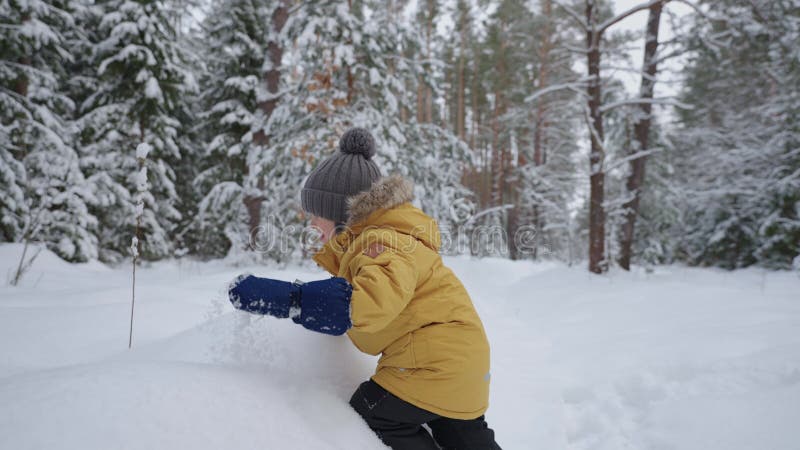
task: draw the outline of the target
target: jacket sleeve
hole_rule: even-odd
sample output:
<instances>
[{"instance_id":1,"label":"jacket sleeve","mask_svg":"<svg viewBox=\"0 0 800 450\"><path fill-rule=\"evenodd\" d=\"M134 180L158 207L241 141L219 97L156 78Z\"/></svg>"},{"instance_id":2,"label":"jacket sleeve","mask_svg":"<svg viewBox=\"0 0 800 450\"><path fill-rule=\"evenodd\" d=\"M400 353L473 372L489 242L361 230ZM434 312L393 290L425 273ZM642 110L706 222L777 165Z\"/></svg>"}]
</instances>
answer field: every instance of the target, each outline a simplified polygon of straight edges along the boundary
<instances>
[{"instance_id":1,"label":"jacket sleeve","mask_svg":"<svg viewBox=\"0 0 800 450\"><path fill-rule=\"evenodd\" d=\"M412 298L416 288L418 277L418 273L413 262L413 257L408 253L386 247L382 253L373 258L368 255L362 254L355 257L352 263L356 269L351 282L353 289L351 300L351 319L354 331L366 333L374 333L382 330L398 316L408 304Z\"/></svg>"}]
</instances>

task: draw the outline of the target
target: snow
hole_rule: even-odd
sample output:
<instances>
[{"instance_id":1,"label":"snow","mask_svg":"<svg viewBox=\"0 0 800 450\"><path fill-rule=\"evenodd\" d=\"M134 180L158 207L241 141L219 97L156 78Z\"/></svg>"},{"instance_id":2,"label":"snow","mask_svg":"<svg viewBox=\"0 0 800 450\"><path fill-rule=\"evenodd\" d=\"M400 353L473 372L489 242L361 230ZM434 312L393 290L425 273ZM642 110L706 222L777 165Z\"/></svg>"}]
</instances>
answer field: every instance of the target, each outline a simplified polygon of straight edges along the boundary
<instances>
[{"instance_id":1,"label":"snow","mask_svg":"<svg viewBox=\"0 0 800 450\"><path fill-rule=\"evenodd\" d=\"M112 56L102 61L98 68L98 75L103 75L108 65L117 62L125 62L131 60L135 61L146 60L148 66L153 66L157 63L154 55L153 55L152 50L147 47L135 44L128 44Z\"/></svg>"},{"instance_id":2,"label":"snow","mask_svg":"<svg viewBox=\"0 0 800 450\"><path fill-rule=\"evenodd\" d=\"M374 86L379 85L381 81L381 77L380 74L376 68L373 67L369 69L369 74L370 84Z\"/></svg>"},{"instance_id":3,"label":"snow","mask_svg":"<svg viewBox=\"0 0 800 450\"><path fill-rule=\"evenodd\" d=\"M21 24L18 31L19 35L34 42L34 47L37 51L42 47L53 43L57 43L61 41L61 37L49 26L36 18L31 18Z\"/></svg>"},{"instance_id":4,"label":"snow","mask_svg":"<svg viewBox=\"0 0 800 450\"><path fill-rule=\"evenodd\" d=\"M355 387L372 373L375 358L359 353L346 338L311 333L289 321L253 316L234 310L224 297L229 281L246 272L287 280L325 278L324 272L310 264L281 268L264 266L232 267L222 262L166 261L138 267L133 350L127 350L131 270L129 262L113 269L95 262L70 265L43 250L18 288L0 286L0 448L147 449L151 448L236 449L269 448L339 449L384 448L346 403ZM602 277L588 274L584 266L451 257L445 260L465 283L486 326L492 348L491 405L486 417L504 449L793 449L800 438L796 425L800 419L800 280L796 273L746 269L732 272L671 266L630 273L614 272ZM16 267L22 248L16 244L0 244L0 270L6 274Z\"/></svg>"},{"instance_id":5,"label":"snow","mask_svg":"<svg viewBox=\"0 0 800 450\"><path fill-rule=\"evenodd\" d=\"M154 78L149 78L146 83L145 92L145 96L148 98L155 99L161 102L163 95L157 80Z\"/></svg>"},{"instance_id":6,"label":"snow","mask_svg":"<svg viewBox=\"0 0 800 450\"><path fill-rule=\"evenodd\" d=\"M137 191L141 192L147 190L147 167L142 165L138 171L135 177L135 182ZM138 149L137 152L138 154Z\"/></svg>"},{"instance_id":7,"label":"snow","mask_svg":"<svg viewBox=\"0 0 800 450\"><path fill-rule=\"evenodd\" d=\"M148 155L152 150L152 146L150 144L143 142L138 145L136 149L136 158L139 159L146 159Z\"/></svg>"}]
</instances>

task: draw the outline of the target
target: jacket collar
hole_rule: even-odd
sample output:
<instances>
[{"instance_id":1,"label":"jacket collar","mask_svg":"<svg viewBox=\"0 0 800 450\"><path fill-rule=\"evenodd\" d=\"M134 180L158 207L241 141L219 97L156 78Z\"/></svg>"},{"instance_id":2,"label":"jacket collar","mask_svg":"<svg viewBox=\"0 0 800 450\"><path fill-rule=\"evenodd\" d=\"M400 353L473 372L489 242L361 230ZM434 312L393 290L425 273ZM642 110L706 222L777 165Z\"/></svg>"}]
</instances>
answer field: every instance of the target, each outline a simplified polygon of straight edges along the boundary
<instances>
[{"instance_id":1,"label":"jacket collar","mask_svg":"<svg viewBox=\"0 0 800 450\"><path fill-rule=\"evenodd\" d=\"M335 275L338 273L339 264L342 256L355 236L359 234L369 221L370 216L379 211L393 208L414 199L413 188L413 183L399 175L393 175L383 178L376 182L367 190L348 198L348 219L345 229L333 237L313 256L313 260L329 272Z\"/></svg>"},{"instance_id":2,"label":"jacket collar","mask_svg":"<svg viewBox=\"0 0 800 450\"><path fill-rule=\"evenodd\" d=\"M353 196L348 199L348 212L349 218L347 224L347 228L352 228L366 221L374 212L384 209L389 209L410 201L414 200L413 183L399 175L392 175L381 179L373 184L369 189Z\"/></svg>"}]
</instances>

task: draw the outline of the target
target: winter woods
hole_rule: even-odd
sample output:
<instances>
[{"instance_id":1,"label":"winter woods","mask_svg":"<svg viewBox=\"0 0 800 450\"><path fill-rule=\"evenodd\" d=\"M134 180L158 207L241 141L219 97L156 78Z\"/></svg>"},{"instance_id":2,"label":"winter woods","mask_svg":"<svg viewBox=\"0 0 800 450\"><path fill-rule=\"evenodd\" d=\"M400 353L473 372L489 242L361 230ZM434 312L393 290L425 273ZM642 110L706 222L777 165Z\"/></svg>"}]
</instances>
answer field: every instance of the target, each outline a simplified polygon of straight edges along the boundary
<instances>
[{"instance_id":1,"label":"winter woods","mask_svg":"<svg viewBox=\"0 0 800 450\"><path fill-rule=\"evenodd\" d=\"M378 160L385 173L401 173L415 181L418 203L441 223L447 252L587 263L590 271L678 261L731 268L757 264L780 269L800 263L800 60L800 1L693 1L643 0L625 8L600 0L487 0L351 1L233 0L205 3L162 1L0 1L0 242L42 242L68 261L121 261L130 255L130 239L137 233L142 259L153 260L187 254L205 258L229 256L286 261L302 257L306 217L300 212L298 192L304 177L319 160L334 151L338 136L351 125L369 128L378 140ZM141 163L148 173L146 190L137 189ZM137 159L136 148L145 143L150 150L146 159Z\"/></svg>"}]
</instances>

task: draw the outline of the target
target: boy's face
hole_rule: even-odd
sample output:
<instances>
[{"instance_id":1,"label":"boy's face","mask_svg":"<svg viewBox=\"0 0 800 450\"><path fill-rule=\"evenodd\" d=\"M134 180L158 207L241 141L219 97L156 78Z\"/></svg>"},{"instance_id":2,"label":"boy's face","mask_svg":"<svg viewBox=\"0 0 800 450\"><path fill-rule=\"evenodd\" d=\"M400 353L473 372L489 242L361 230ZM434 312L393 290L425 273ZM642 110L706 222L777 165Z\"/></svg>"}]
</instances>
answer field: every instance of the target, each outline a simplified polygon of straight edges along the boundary
<instances>
[{"instance_id":1,"label":"boy's face","mask_svg":"<svg viewBox=\"0 0 800 450\"><path fill-rule=\"evenodd\" d=\"M316 228L320 231L321 235L321 241L323 244L327 243L330 238L335 234L335 222L328 219L323 218L316 216L312 216L311 221L311 226Z\"/></svg>"}]
</instances>

